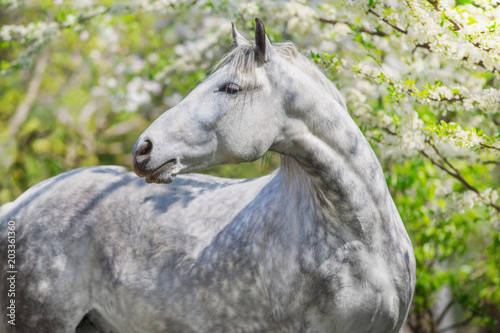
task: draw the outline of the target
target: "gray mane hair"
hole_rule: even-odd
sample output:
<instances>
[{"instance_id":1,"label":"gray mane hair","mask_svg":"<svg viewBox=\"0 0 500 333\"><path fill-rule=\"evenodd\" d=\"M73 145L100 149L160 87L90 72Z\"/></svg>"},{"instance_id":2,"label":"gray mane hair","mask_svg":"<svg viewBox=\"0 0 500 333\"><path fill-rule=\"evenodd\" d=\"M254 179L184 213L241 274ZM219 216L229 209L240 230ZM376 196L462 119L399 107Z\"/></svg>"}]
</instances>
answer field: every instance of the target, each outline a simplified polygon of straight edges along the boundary
<instances>
[{"instance_id":1,"label":"gray mane hair","mask_svg":"<svg viewBox=\"0 0 500 333\"><path fill-rule=\"evenodd\" d=\"M255 58L255 46L248 42L236 47L222 58L214 67L212 73L226 66L230 66L230 71L239 85L246 90L252 90L258 88L256 81L255 70L257 61ZM299 52L295 44L290 42L272 44L273 48L280 57L298 68L315 81L321 84L332 97L337 101L341 108L348 112L346 106L345 99L338 90L333 82L328 79L320 69L305 56ZM281 163L280 168L285 189L301 191L312 185L308 176L293 158L280 154Z\"/></svg>"},{"instance_id":2,"label":"gray mane hair","mask_svg":"<svg viewBox=\"0 0 500 333\"><path fill-rule=\"evenodd\" d=\"M298 52L297 48L293 42L285 42L283 43L276 43L272 44L273 48L279 56L297 67L314 80L322 85L333 98L347 111L344 97L338 90L333 82L328 79L320 69L316 66L305 56ZM229 64L231 71L239 81L237 82L246 88L255 88L255 69L256 65L255 54L255 47L249 43L245 43L235 48L221 59L214 67L212 73Z\"/></svg>"}]
</instances>

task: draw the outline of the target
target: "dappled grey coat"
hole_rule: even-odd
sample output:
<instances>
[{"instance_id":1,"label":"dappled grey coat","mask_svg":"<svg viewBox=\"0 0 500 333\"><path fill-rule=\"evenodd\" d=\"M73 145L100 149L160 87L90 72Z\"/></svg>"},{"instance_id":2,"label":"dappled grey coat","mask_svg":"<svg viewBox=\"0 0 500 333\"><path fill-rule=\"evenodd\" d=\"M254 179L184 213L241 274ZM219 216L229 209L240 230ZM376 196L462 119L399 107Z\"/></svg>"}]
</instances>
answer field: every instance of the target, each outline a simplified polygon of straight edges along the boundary
<instances>
[{"instance_id":1,"label":"dappled grey coat","mask_svg":"<svg viewBox=\"0 0 500 333\"><path fill-rule=\"evenodd\" d=\"M387 187L381 167L370 146L348 113L338 92L328 79L290 44L271 45L266 37L263 24L257 19L255 47L233 30L236 48L219 63L217 70L175 107L160 117L141 135L134 148L134 171L145 180L118 167L96 167L75 170L50 179L30 189L14 202L2 207L0 215L0 249L2 266L0 282L0 307L5 310L9 303L7 276L7 221L14 221L16 242L16 326L9 325L4 314L0 323L0 332L72 332L76 330L92 332L322 332L390 333L399 331L408 313L415 282L415 261L411 244ZM282 154L282 167L271 175L255 179L233 180L194 174L182 175L217 165L255 160L269 150Z\"/></svg>"}]
</instances>

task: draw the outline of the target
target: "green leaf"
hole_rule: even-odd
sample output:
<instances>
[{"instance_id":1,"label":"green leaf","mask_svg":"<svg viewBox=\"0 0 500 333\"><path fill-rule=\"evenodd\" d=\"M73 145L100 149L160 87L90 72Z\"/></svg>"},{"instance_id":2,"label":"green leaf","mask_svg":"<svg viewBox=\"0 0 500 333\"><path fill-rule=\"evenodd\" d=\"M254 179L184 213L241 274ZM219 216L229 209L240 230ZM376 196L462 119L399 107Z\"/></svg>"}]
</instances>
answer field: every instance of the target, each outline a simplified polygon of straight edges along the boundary
<instances>
[{"instance_id":1,"label":"green leaf","mask_svg":"<svg viewBox=\"0 0 500 333\"><path fill-rule=\"evenodd\" d=\"M467 25L471 25L477 23L478 23L476 19L474 17L470 16L468 17L468 21Z\"/></svg>"}]
</instances>

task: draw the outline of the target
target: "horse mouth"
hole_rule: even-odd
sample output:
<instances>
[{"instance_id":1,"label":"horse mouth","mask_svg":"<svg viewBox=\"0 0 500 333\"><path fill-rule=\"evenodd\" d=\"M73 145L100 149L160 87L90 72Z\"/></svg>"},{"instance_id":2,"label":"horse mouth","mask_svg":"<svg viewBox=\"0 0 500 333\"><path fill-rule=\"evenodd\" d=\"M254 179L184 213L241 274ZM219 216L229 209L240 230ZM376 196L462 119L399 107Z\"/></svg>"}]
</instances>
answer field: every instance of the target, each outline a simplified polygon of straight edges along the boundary
<instances>
[{"instance_id":1,"label":"horse mouth","mask_svg":"<svg viewBox=\"0 0 500 333\"><path fill-rule=\"evenodd\" d=\"M152 172L145 177L147 183L170 184L178 173L178 164L177 159L171 159L161 165Z\"/></svg>"}]
</instances>

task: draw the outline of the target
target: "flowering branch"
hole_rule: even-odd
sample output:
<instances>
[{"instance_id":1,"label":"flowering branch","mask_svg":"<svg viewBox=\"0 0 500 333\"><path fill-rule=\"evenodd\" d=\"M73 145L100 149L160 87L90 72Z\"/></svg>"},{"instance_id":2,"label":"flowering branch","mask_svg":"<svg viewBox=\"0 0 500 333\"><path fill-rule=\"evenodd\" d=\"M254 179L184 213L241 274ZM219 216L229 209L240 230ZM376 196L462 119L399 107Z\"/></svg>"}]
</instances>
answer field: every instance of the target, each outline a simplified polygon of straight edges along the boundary
<instances>
[{"instance_id":1,"label":"flowering branch","mask_svg":"<svg viewBox=\"0 0 500 333\"><path fill-rule=\"evenodd\" d=\"M445 165L438 161L432 157L426 152L423 149L419 151L423 156L430 160L433 164L441 169L462 183L465 187L474 192L481 198L485 198L480 191L465 180L461 173L456 169L442 153L438 150L436 146L427 139L426 143L431 146L438 156L444 161ZM489 205L500 213L500 206L499 206L492 202L485 202L485 204Z\"/></svg>"},{"instance_id":2,"label":"flowering branch","mask_svg":"<svg viewBox=\"0 0 500 333\"><path fill-rule=\"evenodd\" d=\"M8 70L23 66L29 63L29 58L34 54L42 50L59 34L61 30L70 28L83 23L97 16L99 16L111 11L115 11L120 7L114 6L109 7L99 7L89 13L80 15L78 19L74 19L74 15L70 15L73 19L69 19L62 23L54 22L47 23L42 21L35 24L30 23L28 26L16 25L5 25L0 30L0 40L4 40L8 42L12 40L19 40L27 45L25 50L20 53L17 59L9 63L3 60L0 68L3 74Z\"/></svg>"},{"instance_id":3,"label":"flowering branch","mask_svg":"<svg viewBox=\"0 0 500 333\"><path fill-rule=\"evenodd\" d=\"M399 27L391 22L386 18L376 12L371 8L367 11L370 13L371 13L390 26L394 29L404 34L408 34L408 31Z\"/></svg>"},{"instance_id":4,"label":"flowering branch","mask_svg":"<svg viewBox=\"0 0 500 333\"><path fill-rule=\"evenodd\" d=\"M427 1L434 9L435 10L441 12L446 19L452 24L454 28L452 29L455 31L461 30L463 27L463 25L459 22L454 19L447 16L444 11L440 9L439 4L439 0L427 0Z\"/></svg>"},{"instance_id":5,"label":"flowering branch","mask_svg":"<svg viewBox=\"0 0 500 333\"><path fill-rule=\"evenodd\" d=\"M498 90L492 88L484 90L480 93L471 94L471 93L466 94L467 90L456 88L451 88L444 86L439 80L434 84L428 83L419 89L416 85L414 80L408 78L403 81L395 81L384 73L375 69L371 70L364 67L353 65L353 72L361 76L373 79L376 83L380 84L384 83L388 84L387 89L392 99L398 100L410 95L417 101L423 104L428 104L431 102L447 102L451 103L462 102L464 109L469 110L475 106L487 113L497 112L500 104L500 94ZM328 63L324 62L327 68L332 66Z\"/></svg>"},{"instance_id":6,"label":"flowering branch","mask_svg":"<svg viewBox=\"0 0 500 333\"><path fill-rule=\"evenodd\" d=\"M480 143L480 146L483 148L487 148L496 150L500 151L500 148L498 147L493 146L482 143Z\"/></svg>"},{"instance_id":7,"label":"flowering branch","mask_svg":"<svg viewBox=\"0 0 500 333\"><path fill-rule=\"evenodd\" d=\"M370 35L374 35L382 37L386 37L390 35L386 33L377 29L374 31L369 29L364 26L355 26L351 23L334 20L321 17L320 17L315 18L321 22L326 23L333 25L340 24L344 24L348 26L351 30L356 31L362 32L366 33Z\"/></svg>"},{"instance_id":8,"label":"flowering branch","mask_svg":"<svg viewBox=\"0 0 500 333\"><path fill-rule=\"evenodd\" d=\"M116 6L111 6L109 7L101 7L97 8L102 10L97 10L87 15L80 15L80 16L76 22L67 22L60 25L61 30L75 26L75 25L84 23L95 17L102 15L111 11L115 11L119 8ZM123 7L125 9L126 7L127 6Z\"/></svg>"},{"instance_id":9,"label":"flowering branch","mask_svg":"<svg viewBox=\"0 0 500 333\"><path fill-rule=\"evenodd\" d=\"M435 10L441 12L443 16L453 25L453 31L463 30L463 25L459 22L445 13L445 11L440 9L438 0L426 0ZM377 12L370 7L367 12L372 14L395 30L408 36L408 30L400 27L393 23L385 17ZM488 47L482 47L481 43L471 40L471 36L467 34L467 38L472 45L481 50L487 52L494 51ZM474 64L483 68L488 69L494 73L498 72L499 68L495 65L488 68L485 64L483 60L479 60L474 62ZM431 43L427 42L428 43L418 43L414 44L418 47L421 47L433 52L435 52L431 46ZM466 55L459 60L468 61L470 57Z\"/></svg>"},{"instance_id":10,"label":"flowering branch","mask_svg":"<svg viewBox=\"0 0 500 333\"><path fill-rule=\"evenodd\" d=\"M48 22L40 21L35 24L31 23L27 26L19 25L5 25L0 28L0 39L9 42L16 39L27 45L24 51L21 52L16 60L9 62L4 60L0 62L0 73L5 74L7 70L17 69L30 63L30 57L34 54L42 50L53 41L56 36L64 29L71 28L84 23L96 17L112 12L131 12L139 10L146 11L156 11L167 8L176 8L176 4L172 2L166 4L162 1L155 1L145 4L139 2L136 6L116 4L108 7L102 6L96 7L91 9L85 13L81 12L77 14L78 18L73 15L68 15L66 21L61 23L56 21ZM197 0L192 0L189 5L191 6L196 4Z\"/></svg>"}]
</instances>

